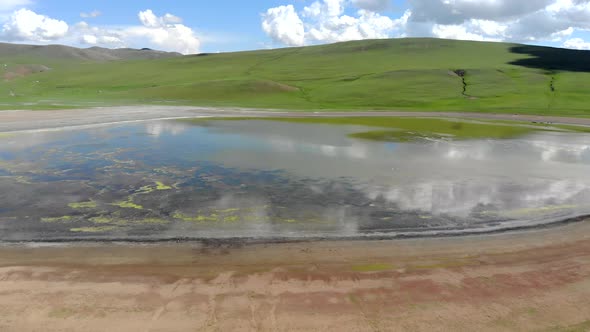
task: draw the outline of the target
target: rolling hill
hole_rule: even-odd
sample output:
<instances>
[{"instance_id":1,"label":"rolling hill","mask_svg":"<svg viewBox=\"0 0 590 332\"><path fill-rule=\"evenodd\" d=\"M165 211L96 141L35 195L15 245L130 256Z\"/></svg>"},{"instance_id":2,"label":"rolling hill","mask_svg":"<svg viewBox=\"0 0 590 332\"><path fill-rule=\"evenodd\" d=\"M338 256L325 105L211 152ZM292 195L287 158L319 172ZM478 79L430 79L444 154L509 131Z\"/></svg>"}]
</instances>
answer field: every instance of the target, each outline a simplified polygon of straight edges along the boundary
<instances>
[{"instance_id":1,"label":"rolling hill","mask_svg":"<svg viewBox=\"0 0 590 332\"><path fill-rule=\"evenodd\" d=\"M5 80L0 83L0 108L45 108L129 104L169 104L282 108L306 110L430 110L544 114L590 116L590 51L581 51L503 43L494 43L417 38L412 39L368 40L307 47L229 53L176 56L169 54L137 56L147 51L129 50L101 50L96 57L93 49L84 50L84 56L78 56L78 50L66 48L71 56L66 65L55 65L52 70L38 70L33 73ZM56 57L50 46L42 52L29 49L26 57L3 51L0 46L0 61L47 65L41 60Z\"/></svg>"},{"instance_id":2,"label":"rolling hill","mask_svg":"<svg viewBox=\"0 0 590 332\"><path fill-rule=\"evenodd\" d=\"M0 59L16 61L18 57L21 61L37 60L38 61L59 61L64 60L87 61L104 61L127 60L150 59L159 59L180 56L180 53L166 52L147 49L132 49L128 48L114 49L110 49L98 47L94 47L83 49L60 45L26 45L20 44L0 43Z\"/></svg>"}]
</instances>

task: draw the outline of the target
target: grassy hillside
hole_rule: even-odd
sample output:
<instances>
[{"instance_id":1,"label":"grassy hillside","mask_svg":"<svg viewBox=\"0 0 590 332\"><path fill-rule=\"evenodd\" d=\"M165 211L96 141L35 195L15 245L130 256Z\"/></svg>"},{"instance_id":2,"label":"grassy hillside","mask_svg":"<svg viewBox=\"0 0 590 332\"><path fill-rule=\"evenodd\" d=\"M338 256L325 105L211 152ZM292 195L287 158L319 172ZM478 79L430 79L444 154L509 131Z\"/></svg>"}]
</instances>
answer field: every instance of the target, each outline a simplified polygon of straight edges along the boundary
<instances>
[{"instance_id":1,"label":"grassy hillside","mask_svg":"<svg viewBox=\"0 0 590 332\"><path fill-rule=\"evenodd\" d=\"M58 105L78 106L104 104L152 103L282 108L308 110L351 109L444 110L574 115L590 116L590 52L507 44L428 39L395 39L359 41L309 47L233 53L208 54L160 59L103 62L75 61L55 70L44 71L0 83L0 108L43 108ZM4 55L0 51L0 62Z\"/></svg>"},{"instance_id":2,"label":"grassy hillside","mask_svg":"<svg viewBox=\"0 0 590 332\"><path fill-rule=\"evenodd\" d=\"M60 45L26 45L20 44L0 43L0 59L7 61L25 63L32 61L43 61L51 63L57 63L65 61L103 61L126 60L151 59L167 58L180 56L182 54L171 52L165 52L148 49L132 49L128 48L116 49L110 49L98 47L94 47L83 49Z\"/></svg>"}]
</instances>

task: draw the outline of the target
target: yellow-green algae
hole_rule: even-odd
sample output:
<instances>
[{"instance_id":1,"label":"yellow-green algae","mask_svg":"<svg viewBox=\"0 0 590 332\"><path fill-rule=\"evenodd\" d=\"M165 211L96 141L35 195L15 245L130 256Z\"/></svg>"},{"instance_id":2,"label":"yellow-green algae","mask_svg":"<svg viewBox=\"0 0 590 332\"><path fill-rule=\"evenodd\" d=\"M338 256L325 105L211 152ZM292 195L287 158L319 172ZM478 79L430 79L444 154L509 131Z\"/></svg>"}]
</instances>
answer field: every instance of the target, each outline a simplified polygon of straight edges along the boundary
<instances>
[{"instance_id":1,"label":"yellow-green algae","mask_svg":"<svg viewBox=\"0 0 590 332\"><path fill-rule=\"evenodd\" d=\"M217 213L231 213L240 211L240 209L236 208L228 208L230 209L216 210Z\"/></svg>"},{"instance_id":2,"label":"yellow-green algae","mask_svg":"<svg viewBox=\"0 0 590 332\"><path fill-rule=\"evenodd\" d=\"M89 219L92 223L99 224L108 224L120 226L126 226L132 224L163 224L171 222L165 219L157 218L131 219L113 218L105 216L100 216L98 217L94 217Z\"/></svg>"},{"instance_id":3,"label":"yellow-green algae","mask_svg":"<svg viewBox=\"0 0 590 332\"><path fill-rule=\"evenodd\" d=\"M73 232L90 233L94 233L107 232L116 229L116 227L114 226L102 226L100 227L89 227L71 228L70 231Z\"/></svg>"},{"instance_id":4,"label":"yellow-green algae","mask_svg":"<svg viewBox=\"0 0 590 332\"><path fill-rule=\"evenodd\" d=\"M156 180L155 185L148 185L140 187L138 191L134 194L148 194L153 192L157 190L163 191L164 190L170 190L174 188L172 187L167 185L162 182Z\"/></svg>"},{"instance_id":5,"label":"yellow-green algae","mask_svg":"<svg viewBox=\"0 0 590 332\"><path fill-rule=\"evenodd\" d=\"M237 208L215 209L211 209L207 212L204 213L200 211L194 216L185 214L181 212L177 212L173 214L173 218L188 222L225 222L230 223L237 222L241 220L248 221L254 221L258 219L258 217L252 214L260 210L260 207L252 207L243 209ZM244 212L241 215L240 212Z\"/></svg>"},{"instance_id":6,"label":"yellow-green algae","mask_svg":"<svg viewBox=\"0 0 590 332\"><path fill-rule=\"evenodd\" d=\"M144 209L144 207L140 205L133 202L133 198L132 197L128 198L129 199L125 201L121 201L114 203L110 204L122 208L126 208L142 210Z\"/></svg>"},{"instance_id":7,"label":"yellow-green algae","mask_svg":"<svg viewBox=\"0 0 590 332\"><path fill-rule=\"evenodd\" d=\"M150 224L164 224L169 223L169 221L164 219L158 218L145 218L147 219L133 220L133 223Z\"/></svg>"},{"instance_id":8,"label":"yellow-green algae","mask_svg":"<svg viewBox=\"0 0 590 332\"><path fill-rule=\"evenodd\" d=\"M68 206L73 209L92 209L97 207L97 203L95 201L91 200L89 201L81 202L77 202L69 203Z\"/></svg>"},{"instance_id":9,"label":"yellow-green algae","mask_svg":"<svg viewBox=\"0 0 590 332\"><path fill-rule=\"evenodd\" d=\"M517 124L511 125L503 123L485 122L475 122L463 119L446 119L422 117L413 118L407 117L317 117L283 118L270 117L262 118L209 118L180 120L197 124L209 121L254 120L309 124L350 125L381 128L364 132L350 134L351 137L370 140L383 141L411 141L418 138L451 138L456 140L463 139L484 139L488 138L497 139L518 137L533 132L538 128Z\"/></svg>"},{"instance_id":10,"label":"yellow-green algae","mask_svg":"<svg viewBox=\"0 0 590 332\"><path fill-rule=\"evenodd\" d=\"M235 216L228 216L224 217L223 221L226 222L236 222L240 220L240 218L239 217L234 215Z\"/></svg>"},{"instance_id":11,"label":"yellow-green algae","mask_svg":"<svg viewBox=\"0 0 590 332\"><path fill-rule=\"evenodd\" d=\"M163 183L159 181L156 181L156 189L159 190L170 190L173 188L170 186L166 185Z\"/></svg>"},{"instance_id":12,"label":"yellow-green algae","mask_svg":"<svg viewBox=\"0 0 590 332\"><path fill-rule=\"evenodd\" d=\"M191 216L178 212L173 215L173 218L183 220L181 221L190 222L208 222L206 221L215 222L220 221L219 219L219 215L216 214L204 215Z\"/></svg>"},{"instance_id":13,"label":"yellow-green algae","mask_svg":"<svg viewBox=\"0 0 590 332\"><path fill-rule=\"evenodd\" d=\"M47 217L41 218L41 221L45 223L62 222L68 222L72 221L74 217L72 216L63 216L59 217Z\"/></svg>"}]
</instances>

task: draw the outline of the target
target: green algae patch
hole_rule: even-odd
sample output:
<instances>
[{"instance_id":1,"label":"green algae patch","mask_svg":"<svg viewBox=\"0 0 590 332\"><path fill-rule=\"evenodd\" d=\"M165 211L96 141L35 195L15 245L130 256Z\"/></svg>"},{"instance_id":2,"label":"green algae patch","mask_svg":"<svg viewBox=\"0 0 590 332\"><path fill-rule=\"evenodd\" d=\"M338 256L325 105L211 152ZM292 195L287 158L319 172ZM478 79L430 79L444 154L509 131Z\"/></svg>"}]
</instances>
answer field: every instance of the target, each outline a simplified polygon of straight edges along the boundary
<instances>
[{"instance_id":1,"label":"green algae patch","mask_svg":"<svg viewBox=\"0 0 590 332\"><path fill-rule=\"evenodd\" d=\"M114 226L102 226L100 227L89 227L71 228L70 230L71 232L80 233L101 233L111 231L117 228Z\"/></svg>"},{"instance_id":2,"label":"green algae patch","mask_svg":"<svg viewBox=\"0 0 590 332\"><path fill-rule=\"evenodd\" d=\"M1 133L0 134L0 139L6 138L10 138L15 136L15 134L11 133L7 133L3 132Z\"/></svg>"},{"instance_id":3,"label":"green algae patch","mask_svg":"<svg viewBox=\"0 0 590 332\"><path fill-rule=\"evenodd\" d=\"M148 185L140 187L138 191L134 194L148 194L152 193L156 191L160 191L169 190L173 189L173 187L167 185L162 182L156 180L155 185Z\"/></svg>"},{"instance_id":4,"label":"green algae patch","mask_svg":"<svg viewBox=\"0 0 590 332\"><path fill-rule=\"evenodd\" d=\"M212 210L215 212L208 214L201 214L194 216L188 215L178 212L173 214L172 218L188 222L196 222L200 223L209 222L221 222L234 223L243 219L239 216L234 214L231 214L227 211L233 212L233 209L229 209L227 210Z\"/></svg>"},{"instance_id":5,"label":"green algae patch","mask_svg":"<svg viewBox=\"0 0 590 332\"><path fill-rule=\"evenodd\" d=\"M352 270L356 272L375 272L388 271L394 269L394 266L390 264L378 263L374 264L358 265L352 267Z\"/></svg>"},{"instance_id":6,"label":"green algae patch","mask_svg":"<svg viewBox=\"0 0 590 332\"><path fill-rule=\"evenodd\" d=\"M68 205L70 208L79 210L82 209L92 209L97 207L97 203L94 201L90 200L90 201L81 202L77 202L69 203Z\"/></svg>"},{"instance_id":7,"label":"green algae patch","mask_svg":"<svg viewBox=\"0 0 590 332\"><path fill-rule=\"evenodd\" d=\"M49 217L41 218L41 222L46 223L65 222L70 222L75 218L72 216L62 216L60 217Z\"/></svg>"},{"instance_id":8,"label":"green algae patch","mask_svg":"<svg viewBox=\"0 0 590 332\"><path fill-rule=\"evenodd\" d=\"M226 222L236 222L240 220L241 219L237 216L228 216L224 217L223 221Z\"/></svg>"},{"instance_id":9,"label":"green algae patch","mask_svg":"<svg viewBox=\"0 0 590 332\"><path fill-rule=\"evenodd\" d=\"M133 202L132 198L127 199L129 200L112 203L111 205L117 206L121 208L135 209L142 210L145 208L141 205L137 204Z\"/></svg>"},{"instance_id":10,"label":"green algae patch","mask_svg":"<svg viewBox=\"0 0 590 332\"><path fill-rule=\"evenodd\" d=\"M164 183L157 181L156 184L156 190L171 190L172 188L173 187L164 184Z\"/></svg>"},{"instance_id":11,"label":"green algae patch","mask_svg":"<svg viewBox=\"0 0 590 332\"><path fill-rule=\"evenodd\" d=\"M211 121L234 121L251 120L285 122L289 123L312 124L358 126L374 127L383 129L349 134L353 138L380 141L406 142L426 138L436 139L447 138L456 140L475 139L502 139L518 137L539 130L535 127L516 123L512 124L488 121L489 122L478 122L466 120L452 119L398 117L317 117L292 118L263 117L265 118L208 118L183 121L199 125Z\"/></svg>"},{"instance_id":12,"label":"green algae patch","mask_svg":"<svg viewBox=\"0 0 590 332\"><path fill-rule=\"evenodd\" d=\"M173 216L174 219L178 219L187 222L215 222L220 221L219 215L217 214L203 215L192 216L186 215L182 213L176 212Z\"/></svg>"},{"instance_id":13,"label":"green algae patch","mask_svg":"<svg viewBox=\"0 0 590 332\"><path fill-rule=\"evenodd\" d=\"M233 213L238 212L241 210L237 208L227 208L229 209L217 210L215 211L218 213L222 213L220 214L229 213Z\"/></svg>"}]
</instances>

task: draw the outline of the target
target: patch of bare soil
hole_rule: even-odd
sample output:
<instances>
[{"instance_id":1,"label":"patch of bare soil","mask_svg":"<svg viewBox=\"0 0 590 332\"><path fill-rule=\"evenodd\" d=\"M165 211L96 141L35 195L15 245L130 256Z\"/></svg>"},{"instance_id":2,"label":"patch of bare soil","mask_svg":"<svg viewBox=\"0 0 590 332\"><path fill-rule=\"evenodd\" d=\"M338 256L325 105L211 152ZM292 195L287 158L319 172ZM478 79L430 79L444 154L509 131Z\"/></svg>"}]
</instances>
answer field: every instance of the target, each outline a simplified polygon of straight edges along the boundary
<instances>
[{"instance_id":1,"label":"patch of bare soil","mask_svg":"<svg viewBox=\"0 0 590 332\"><path fill-rule=\"evenodd\" d=\"M4 80L8 81L27 76L37 73L44 72L50 70L50 68L46 66L42 65L31 64L29 65L19 65L8 69L4 72L3 76Z\"/></svg>"}]
</instances>

